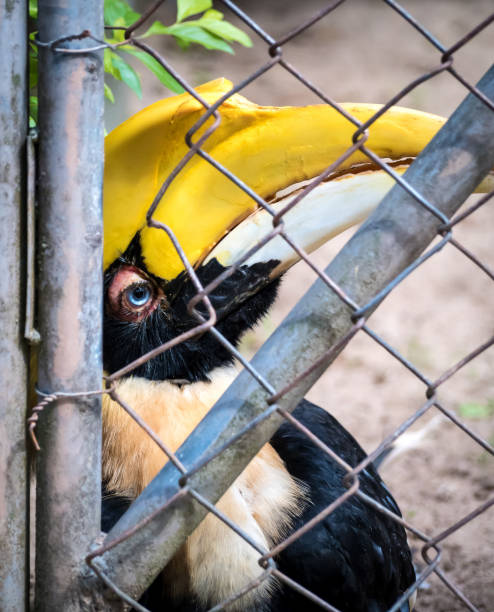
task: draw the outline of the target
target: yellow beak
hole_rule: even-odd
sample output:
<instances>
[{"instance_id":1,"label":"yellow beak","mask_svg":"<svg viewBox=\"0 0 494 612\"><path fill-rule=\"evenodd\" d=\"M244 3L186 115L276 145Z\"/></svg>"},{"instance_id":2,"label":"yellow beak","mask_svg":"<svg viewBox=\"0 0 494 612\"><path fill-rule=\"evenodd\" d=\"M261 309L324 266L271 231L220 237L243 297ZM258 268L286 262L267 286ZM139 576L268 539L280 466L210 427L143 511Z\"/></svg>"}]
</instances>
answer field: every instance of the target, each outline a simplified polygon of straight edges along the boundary
<instances>
[{"instance_id":1,"label":"yellow beak","mask_svg":"<svg viewBox=\"0 0 494 612\"><path fill-rule=\"evenodd\" d=\"M189 150L185 142L186 133L204 113L203 106L187 93L155 103L133 116L107 136L104 193L104 269L124 252L139 231L143 260L149 272L165 280L173 280L183 269L183 265L170 240L162 230L146 227L146 213L165 179ZM355 125L327 105L300 107L261 107L238 95L233 95L218 108L222 122L203 146L204 150L264 199L278 201L275 207L281 208L292 196L285 193L298 183L316 177L351 146ZM208 162L195 155L173 181L152 216L172 229L192 265L198 265L207 258L215 257L226 266L271 229L271 215L259 209L254 200ZM356 173L368 159L358 150L338 168L347 175L322 184L298 204L285 219L288 229L295 232L303 247L310 250L367 215L393 183L382 171L372 170ZM372 125L366 145L380 157L396 160L413 158L421 151L444 122L443 118L394 106ZM223 78L196 88L210 105L231 89L232 84ZM363 123L378 110L379 106L368 104L344 104L344 109ZM281 272L295 259L278 237L270 246L278 250ZM211 117L194 137L195 141L213 123ZM271 253L264 252L261 257L272 257Z\"/></svg>"}]
</instances>

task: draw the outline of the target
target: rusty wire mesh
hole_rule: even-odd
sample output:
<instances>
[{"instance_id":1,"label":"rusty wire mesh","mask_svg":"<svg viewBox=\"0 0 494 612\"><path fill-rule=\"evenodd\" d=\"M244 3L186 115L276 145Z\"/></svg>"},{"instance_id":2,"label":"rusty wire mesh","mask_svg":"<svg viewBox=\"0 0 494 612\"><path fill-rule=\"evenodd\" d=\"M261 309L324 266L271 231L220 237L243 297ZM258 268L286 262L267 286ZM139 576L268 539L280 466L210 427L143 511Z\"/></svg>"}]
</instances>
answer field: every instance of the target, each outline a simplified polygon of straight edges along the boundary
<instances>
[{"instance_id":1,"label":"rusty wire mesh","mask_svg":"<svg viewBox=\"0 0 494 612\"><path fill-rule=\"evenodd\" d=\"M151 17L165 0L160 0L150 6L141 19L125 31L125 44L130 44L152 56L204 107L204 114L188 133L186 139L189 151L162 185L147 213L147 225L168 234L198 292L188 305L198 322L196 327L178 336L107 377L107 388L94 393L108 393L155 441L181 474L179 496L190 496L233 530L259 553L259 578L248 584L231 598L211 609L223 609L271 576L300 592L326 610L337 610L286 576L277 567L273 557L340 506L351 496L356 495L403 526L423 542L421 553L425 563L415 581L392 607L389 612L396 611L427 578L434 572L468 610L478 609L441 568L441 542L494 504L494 498L488 499L440 532L426 533L408 521L395 515L359 490L359 475L367 465L393 444L395 440L426 414L438 410L489 454L494 455L494 448L438 399L437 390L461 369L494 344L494 336L460 359L434 380L430 379L416 366L370 327L366 319L377 304L403 280L447 244L456 249L494 281L494 272L453 236L455 226L493 200L494 192L487 194L466 210L452 218L448 218L429 201L409 186L403 178L366 146L368 128L384 113L420 84L446 71L494 112L494 103L454 67L454 54L494 21L494 12L451 46L446 47L397 3L392 0L383 0L391 12L395 11L424 37L437 51L437 63L399 91L365 124L360 123L324 92L319 89L283 57L283 48L318 21L326 18L346 0L337 0L277 40L272 37L245 12L229 0L222 0L222 4L235 14L266 48L266 62L215 103L210 106L159 53L140 38L136 30ZM263 549L213 504L190 485L189 477L236 440L231 440L188 471L179 459L119 395L115 383L140 365L179 344L205 333L213 333L216 337L269 394L265 412L246 428L253 428L275 411L309 437L321 453L326 453L348 473L345 478L346 492L303 527L268 550ZM252 254L276 236L281 236L319 277L353 312L354 325L336 345L328 348L328 354L335 354L357 334L366 334L387 351L424 385L425 400L403 423L383 439L364 461L354 468L344 462L330 449L290 414L277 406L276 402L308 375L310 368L282 389L275 389L215 327L215 313L208 296L222 282L236 271ZM291 239L284 229L283 216L317 185L331 176L342 162L358 149L365 154L371 162L385 171L441 222L438 232L439 240L366 304L357 304ZM275 66L279 66L313 93L348 119L355 127L353 138L344 154L306 187L281 211L277 212L257 194L208 154L202 147L221 122L221 104L233 94L239 92ZM153 218L156 207L175 178L192 158L198 154L250 196L257 204L273 216L273 229L264 239L211 283L204 288L171 230ZM92 552L87 559L91 567L113 589L112 584L93 561L106 551L117 546L164 508L163 505L143 522L110 543ZM46 404L60 396L55 393L45 398L36 408L29 424L32 436L39 412ZM41 43L59 54L70 51L60 46L72 37ZM195 141L194 136L211 116L216 121ZM116 588L116 593L139 610L146 609ZM95 39L95 45L91 49L110 47L107 43ZM93 38L89 32L73 33L75 38ZM201 302L208 313L206 318L196 309ZM167 502L167 506L175 502L176 496Z\"/></svg>"}]
</instances>

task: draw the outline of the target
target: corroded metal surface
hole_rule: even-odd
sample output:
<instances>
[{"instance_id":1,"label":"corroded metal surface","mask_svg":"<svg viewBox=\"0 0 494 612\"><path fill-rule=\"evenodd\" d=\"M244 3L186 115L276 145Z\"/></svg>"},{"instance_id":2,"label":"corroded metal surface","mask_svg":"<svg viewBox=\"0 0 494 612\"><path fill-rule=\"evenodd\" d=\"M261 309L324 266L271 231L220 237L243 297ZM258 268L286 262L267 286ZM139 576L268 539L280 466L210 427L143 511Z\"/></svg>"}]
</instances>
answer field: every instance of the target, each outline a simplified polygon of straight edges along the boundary
<instances>
[{"instance_id":1,"label":"corroded metal surface","mask_svg":"<svg viewBox=\"0 0 494 612\"><path fill-rule=\"evenodd\" d=\"M27 2L23 0L0 0L0 248L2 255L2 272L0 276L0 373L2 392L0 403L0 555L0 606L2 610L23 611L27 604L26 587L28 574L27 561L27 463L25 424L27 405L27 357L23 339L24 309L24 246L22 240L24 230L23 217L25 190L25 143L27 128L27 47Z\"/></svg>"},{"instance_id":2,"label":"corroded metal surface","mask_svg":"<svg viewBox=\"0 0 494 612\"><path fill-rule=\"evenodd\" d=\"M40 263L38 286L40 331L42 339L39 359L38 388L47 394L100 389L102 372L101 343L101 255L102 241L101 196L103 152L103 70L101 53L87 53L61 56L48 46L40 49L39 118L39 235L38 244ZM47 408L37 431L41 449L37 456L38 464L37 481L36 610L83 610L81 582L82 561L90 545L99 535L100 511L100 472L101 452L100 397L96 395L76 398L61 396ZM61 1L39 1L39 39L45 41L90 28L95 34L102 35L102 3L98 0L68 3ZM87 46L87 41L72 39L59 44L75 49Z\"/></svg>"}]
</instances>

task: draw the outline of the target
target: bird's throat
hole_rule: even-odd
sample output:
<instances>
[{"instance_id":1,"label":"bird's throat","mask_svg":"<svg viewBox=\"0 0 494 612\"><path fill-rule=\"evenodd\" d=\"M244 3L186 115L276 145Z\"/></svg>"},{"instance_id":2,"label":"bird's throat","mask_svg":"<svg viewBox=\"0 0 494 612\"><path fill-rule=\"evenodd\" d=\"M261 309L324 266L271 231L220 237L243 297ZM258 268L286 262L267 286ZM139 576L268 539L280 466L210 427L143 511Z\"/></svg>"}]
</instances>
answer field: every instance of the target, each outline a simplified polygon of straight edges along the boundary
<instances>
[{"instance_id":1,"label":"bird's throat","mask_svg":"<svg viewBox=\"0 0 494 612\"><path fill-rule=\"evenodd\" d=\"M172 586L169 595L178 602L192 596L206 608L213 606L242 588L262 572L258 564L259 553L215 516L210 513L196 529L166 569L164 583ZM294 518L301 513L305 504L305 494L302 486L291 477L277 453L270 445L266 444L217 503L218 508L232 520L260 546L266 550L286 535ZM146 423L171 451L175 452L231 382L237 372L232 368L224 368L212 372L213 383L202 382L181 386L134 377L122 380L117 387L117 393ZM156 475L167 462L165 454L146 432L114 401L105 395L103 402L103 476L107 490L114 494L135 498ZM276 584L269 580L240 600L232 610L256 609L256 603L269 594ZM206 557L210 562L202 563Z\"/></svg>"}]
</instances>

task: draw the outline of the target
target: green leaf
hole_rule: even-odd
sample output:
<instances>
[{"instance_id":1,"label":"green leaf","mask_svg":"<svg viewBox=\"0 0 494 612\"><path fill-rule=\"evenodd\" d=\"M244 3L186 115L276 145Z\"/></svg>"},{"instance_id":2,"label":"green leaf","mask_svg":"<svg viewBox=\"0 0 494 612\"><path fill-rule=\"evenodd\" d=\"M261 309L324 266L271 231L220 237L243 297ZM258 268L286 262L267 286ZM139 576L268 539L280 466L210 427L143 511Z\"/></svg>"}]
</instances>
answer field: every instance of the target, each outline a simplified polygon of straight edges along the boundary
<instances>
[{"instance_id":1,"label":"green leaf","mask_svg":"<svg viewBox=\"0 0 494 612\"><path fill-rule=\"evenodd\" d=\"M112 32L112 40L113 44L119 43L125 40L125 30L121 29L114 29ZM114 25L121 27L127 27L127 26L122 18L119 18L115 23Z\"/></svg>"},{"instance_id":2,"label":"green leaf","mask_svg":"<svg viewBox=\"0 0 494 612\"><path fill-rule=\"evenodd\" d=\"M38 114L38 97L36 96L30 96L29 101L29 114L30 116L33 120L36 125Z\"/></svg>"},{"instance_id":3,"label":"green leaf","mask_svg":"<svg viewBox=\"0 0 494 612\"><path fill-rule=\"evenodd\" d=\"M30 89L36 87L38 82L38 58L30 53L29 56L29 85Z\"/></svg>"},{"instance_id":4,"label":"green leaf","mask_svg":"<svg viewBox=\"0 0 494 612\"><path fill-rule=\"evenodd\" d=\"M124 46L120 49L132 55L141 61L148 69L152 71L162 84L175 93L182 93L185 91L182 87L166 70L157 60L147 53L135 49L130 46Z\"/></svg>"},{"instance_id":5,"label":"green leaf","mask_svg":"<svg viewBox=\"0 0 494 612\"><path fill-rule=\"evenodd\" d=\"M190 44L191 43L183 39L177 38L175 38L175 41L179 47L183 50L186 50L189 46Z\"/></svg>"},{"instance_id":6,"label":"green leaf","mask_svg":"<svg viewBox=\"0 0 494 612\"><path fill-rule=\"evenodd\" d=\"M180 22L184 19L192 15L203 12L212 7L212 0L177 0L177 22Z\"/></svg>"},{"instance_id":7,"label":"green leaf","mask_svg":"<svg viewBox=\"0 0 494 612\"><path fill-rule=\"evenodd\" d=\"M193 42L199 44L208 49L220 50L229 53L234 53L230 45L221 39L201 27L195 21L194 23L189 21L182 24L174 24L168 28L170 34L177 38L178 42L182 42L186 45Z\"/></svg>"},{"instance_id":8,"label":"green leaf","mask_svg":"<svg viewBox=\"0 0 494 612\"><path fill-rule=\"evenodd\" d=\"M135 11L123 0L104 0L104 19L105 25L113 26L118 25L128 27L138 19L139 19L141 15Z\"/></svg>"},{"instance_id":9,"label":"green leaf","mask_svg":"<svg viewBox=\"0 0 494 612\"><path fill-rule=\"evenodd\" d=\"M115 101L115 98L113 93L110 87L105 83L104 86L104 94L107 99L112 103L116 102Z\"/></svg>"},{"instance_id":10,"label":"green leaf","mask_svg":"<svg viewBox=\"0 0 494 612\"><path fill-rule=\"evenodd\" d=\"M229 23L215 17L211 19L204 16L198 22L201 26L201 27L222 39L237 42L247 47L251 47L252 43L248 35L240 29Z\"/></svg>"},{"instance_id":11,"label":"green leaf","mask_svg":"<svg viewBox=\"0 0 494 612\"><path fill-rule=\"evenodd\" d=\"M143 38L146 37L153 35L165 35L169 34L169 30L167 26L158 21L155 21L142 36Z\"/></svg>"},{"instance_id":12,"label":"green leaf","mask_svg":"<svg viewBox=\"0 0 494 612\"><path fill-rule=\"evenodd\" d=\"M220 11L213 9L209 9L211 10L206 11L202 17L200 18L203 19L212 19L221 20L225 17L224 16Z\"/></svg>"},{"instance_id":13,"label":"green leaf","mask_svg":"<svg viewBox=\"0 0 494 612\"><path fill-rule=\"evenodd\" d=\"M33 19L37 19L38 15L38 11L37 0L29 0L29 17Z\"/></svg>"},{"instance_id":14,"label":"green leaf","mask_svg":"<svg viewBox=\"0 0 494 612\"><path fill-rule=\"evenodd\" d=\"M489 417L494 414L494 404L490 402L486 405L470 402L472 403L464 403L459 406L459 411L460 415L464 418L471 419L484 419Z\"/></svg>"},{"instance_id":15,"label":"green leaf","mask_svg":"<svg viewBox=\"0 0 494 612\"><path fill-rule=\"evenodd\" d=\"M112 68L111 75L122 81L137 94L140 99L142 96L142 91L139 77L132 67L116 53L108 49L111 60Z\"/></svg>"},{"instance_id":16,"label":"green leaf","mask_svg":"<svg viewBox=\"0 0 494 612\"><path fill-rule=\"evenodd\" d=\"M121 77L119 72L114 66L112 60L112 55L115 55L111 49L106 48L104 51L104 68L105 72L111 75L115 78L121 81Z\"/></svg>"}]
</instances>

